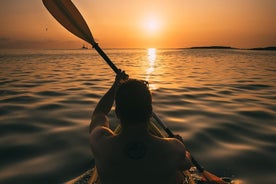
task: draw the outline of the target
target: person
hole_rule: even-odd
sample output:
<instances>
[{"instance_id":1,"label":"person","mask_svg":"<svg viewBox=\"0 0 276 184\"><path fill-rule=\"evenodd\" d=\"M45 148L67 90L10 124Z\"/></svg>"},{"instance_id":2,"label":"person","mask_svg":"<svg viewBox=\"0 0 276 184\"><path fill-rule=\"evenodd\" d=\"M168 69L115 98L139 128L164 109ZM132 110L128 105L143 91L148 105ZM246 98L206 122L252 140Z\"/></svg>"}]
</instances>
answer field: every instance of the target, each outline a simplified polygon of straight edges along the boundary
<instances>
[{"instance_id":1,"label":"person","mask_svg":"<svg viewBox=\"0 0 276 184\"><path fill-rule=\"evenodd\" d=\"M148 126L152 113L152 97L147 84L143 81L132 79L128 79L128 75L120 69L112 86L100 100L97 105L92 115L90 127L90 144L100 179L102 184L172 184L176 183L178 171L186 170L190 167L189 160L186 156L186 150L184 145L178 140L174 138L160 138L149 133ZM116 115L120 121L121 127L121 133L115 134L109 127L109 120L108 115L112 108L115 99L115 111Z\"/></svg>"}]
</instances>

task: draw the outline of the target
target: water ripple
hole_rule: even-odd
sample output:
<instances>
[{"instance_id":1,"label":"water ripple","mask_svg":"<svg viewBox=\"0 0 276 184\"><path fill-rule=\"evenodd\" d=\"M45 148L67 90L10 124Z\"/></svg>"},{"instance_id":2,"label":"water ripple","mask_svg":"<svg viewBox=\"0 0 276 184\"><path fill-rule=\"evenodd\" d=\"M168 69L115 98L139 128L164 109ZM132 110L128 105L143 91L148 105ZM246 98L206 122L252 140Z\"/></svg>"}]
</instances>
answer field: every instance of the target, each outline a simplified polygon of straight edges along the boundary
<instances>
[{"instance_id":1,"label":"water ripple","mask_svg":"<svg viewBox=\"0 0 276 184\"><path fill-rule=\"evenodd\" d=\"M269 119L272 120L276 120L276 118L273 114L268 112L262 111L258 110L260 111L255 110L257 111L249 111L243 110L245 111L239 111L238 113L245 116L250 117L254 119L257 119L255 118L265 120Z\"/></svg>"},{"instance_id":2,"label":"water ripple","mask_svg":"<svg viewBox=\"0 0 276 184\"><path fill-rule=\"evenodd\" d=\"M47 96L45 97L50 96L55 96L53 97L64 96L68 94L54 91L40 91L42 92L38 92L35 94L42 96Z\"/></svg>"},{"instance_id":3,"label":"water ripple","mask_svg":"<svg viewBox=\"0 0 276 184\"><path fill-rule=\"evenodd\" d=\"M37 98L33 96L27 95L21 95L19 96L18 96L7 98L3 100L2 101L2 102L9 103L27 104L39 102L40 100Z\"/></svg>"}]
</instances>

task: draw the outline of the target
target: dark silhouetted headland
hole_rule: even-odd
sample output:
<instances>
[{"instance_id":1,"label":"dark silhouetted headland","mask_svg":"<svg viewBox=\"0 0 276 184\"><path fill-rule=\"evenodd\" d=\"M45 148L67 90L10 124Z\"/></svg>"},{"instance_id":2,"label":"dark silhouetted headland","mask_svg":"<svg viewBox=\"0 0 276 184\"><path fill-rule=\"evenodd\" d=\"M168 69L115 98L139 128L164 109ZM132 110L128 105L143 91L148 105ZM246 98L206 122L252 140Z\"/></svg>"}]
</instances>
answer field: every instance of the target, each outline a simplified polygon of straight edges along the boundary
<instances>
[{"instance_id":1,"label":"dark silhouetted headland","mask_svg":"<svg viewBox=\"0 0 276 184\"><path fill-rule=\"evenodd\" d=\"M228 46L197 46L193 47L186 48L188 49L230 49L245 50L258 50L263 51L261 50L266 51L264 50L272 51L276 51L276 46L263 47L251 48L245 48L247 49L240 48L236 48Z\"/></svg>"},{"instance_id":2,"label":"dark silhouetted headland","mask_svg":"<svg viewBox=\"0 0 276 184\"><path fill-rule=\"evenodd\" d=\"M252 48L248 50L271 50L276 51L276 46L274 47L275 46L271 47L266 47Z\"/></svg>"},{"instance_id":3,"label":"dark silhouetted headland","mask_svg":"<svg viewBox=\"0 0 276 184\"><path fill-rule=\"evenodd\" d=\"M237 49L229 46L198 46L196 47L191 47L188 49Z\"/></svg>"}]
</instances>

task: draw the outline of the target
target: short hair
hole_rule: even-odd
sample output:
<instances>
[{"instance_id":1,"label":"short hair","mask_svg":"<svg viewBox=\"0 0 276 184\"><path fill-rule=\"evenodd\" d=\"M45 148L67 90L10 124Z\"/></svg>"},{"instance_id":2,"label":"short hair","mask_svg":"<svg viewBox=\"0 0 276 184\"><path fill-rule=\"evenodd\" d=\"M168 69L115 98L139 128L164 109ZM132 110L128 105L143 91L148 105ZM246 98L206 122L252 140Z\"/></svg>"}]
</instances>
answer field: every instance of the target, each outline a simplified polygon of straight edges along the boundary
<instances>
[{"instance_id":1,"label":"short hair","mask_svg":"<svg viewBox=\"0 0 276 184\"><path fill-rule=\"evenodd\" d=\"M148 121L152 115L152 98L151 93L148 87L148 83L145 81L133 79L128 79L128 80L122 83L119 87L116 93L115 98L116 110L115 110L118 117L121 120L135 123L140 122L148 122Z\"/></svg>"}]
</instances>

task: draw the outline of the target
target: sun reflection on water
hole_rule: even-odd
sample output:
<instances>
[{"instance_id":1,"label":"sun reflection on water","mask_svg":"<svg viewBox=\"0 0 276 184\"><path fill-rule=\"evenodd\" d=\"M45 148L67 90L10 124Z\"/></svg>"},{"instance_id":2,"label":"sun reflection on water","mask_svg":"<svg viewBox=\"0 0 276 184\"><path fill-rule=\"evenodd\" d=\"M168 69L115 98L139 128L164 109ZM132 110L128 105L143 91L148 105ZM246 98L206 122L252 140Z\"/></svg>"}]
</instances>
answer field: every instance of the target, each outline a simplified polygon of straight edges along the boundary
<instances>
[{"instance_id":1,"label":"sun reflection on water","mask_svg":"<svg viewBox=\"0 0 276 184\"><path fill-rule=\"evenodd\" d=\"M146 80L149 81L151 75L154 71L154 66L156 58L156 48L148 48L148 58L149 66L146 71ZM155 84L150 83L149 87L151 91L152 90L156 90L157 88Z\"/></svg>"}]
</instances>

